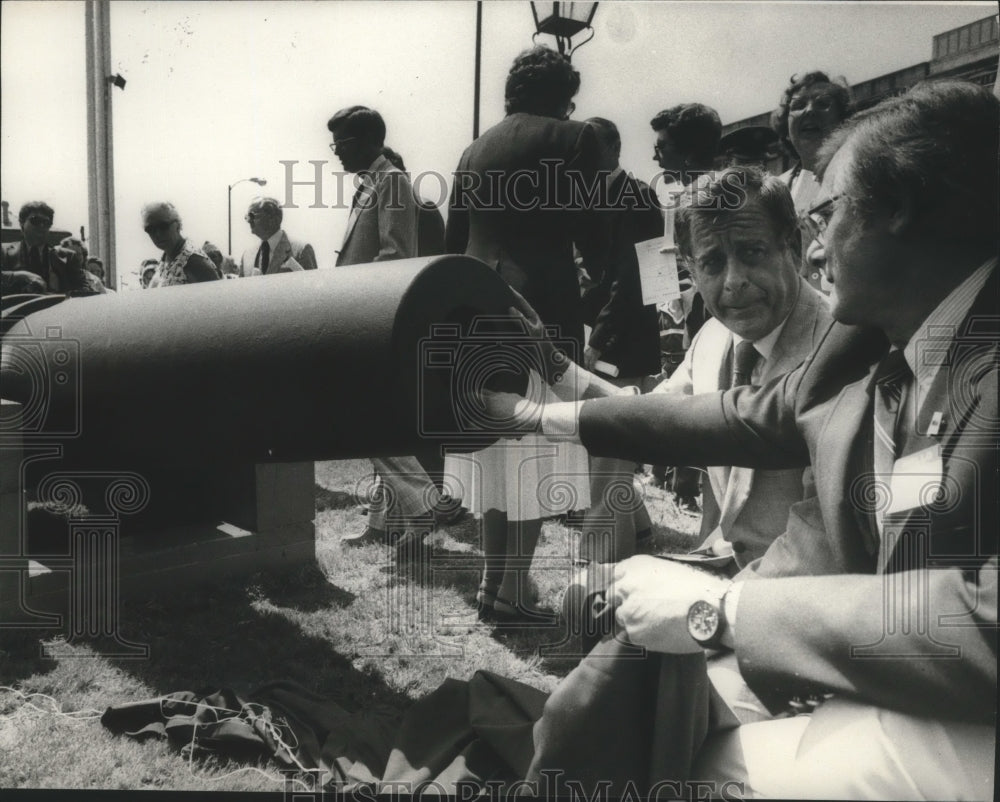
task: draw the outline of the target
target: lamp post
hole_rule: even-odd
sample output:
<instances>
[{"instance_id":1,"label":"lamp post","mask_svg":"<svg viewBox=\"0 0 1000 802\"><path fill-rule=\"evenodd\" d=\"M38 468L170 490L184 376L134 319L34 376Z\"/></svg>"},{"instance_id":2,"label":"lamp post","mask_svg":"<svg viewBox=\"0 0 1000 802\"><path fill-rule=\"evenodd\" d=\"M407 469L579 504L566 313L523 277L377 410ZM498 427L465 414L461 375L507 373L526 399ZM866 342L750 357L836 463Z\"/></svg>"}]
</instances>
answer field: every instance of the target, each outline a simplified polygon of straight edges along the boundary
<instances>
[{"instance_id":1,"label":"lamp post","mask_svg":"<svg viewBox=\"0 0 1000 802\"><path fill-rule=\"evenodd\" d=\"M570 59L574 51L594 37L594 31L591 25L598 6L598 2L531 2L535 23L536 32L533 36L533 41L540 33L555 36L559 53ZM591 35L572 47L572 37L585 30L589 31Z\"/></svg>"},{"instance_id":2,"label":"lamp post","mask_svg":"<svg viewBox=\"0 0 1000 802\"><path fill-rule=\"evenodd\" d=\"M232 192L233 188L241 183L248 182L252 182L262 186L266 185L266 180L258 177L251 177L238 180L232 184L228 185L227 206L227 214L228 236L227 255L232 256L232 223L231 200Z\"/></svg>"}]
</instances>

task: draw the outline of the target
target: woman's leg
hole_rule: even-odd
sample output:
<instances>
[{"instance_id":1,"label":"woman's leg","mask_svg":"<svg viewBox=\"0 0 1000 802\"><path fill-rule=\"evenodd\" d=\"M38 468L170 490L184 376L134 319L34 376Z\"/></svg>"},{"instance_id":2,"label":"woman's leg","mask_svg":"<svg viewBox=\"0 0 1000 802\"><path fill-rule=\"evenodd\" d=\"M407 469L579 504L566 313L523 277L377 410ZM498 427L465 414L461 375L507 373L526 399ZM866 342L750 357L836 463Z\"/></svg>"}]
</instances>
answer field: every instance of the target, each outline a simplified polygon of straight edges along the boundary
<instances>
[{"instance_id":1,"label":"woman's leg","mask_svg":"<svg viewBox=\"0 0 1000 802\"><path fill-rule=\"evenodd\" d=\"M484 570L476 600L490 607L499 593L506 571L508 558L508 522L506 512L494 509L485 512L482 519L482 544L484 556Z\"/></svg>"},{"instance_id":2,"label":"woman's leg","mask_svg":"<svg viewBox=\"0 0 1000 802\"><path fill-rule=\"evenodd\" d=\"M527 580L533 556L539 540L542 524L540 519L523 521L508 521L506 534L507 568L497 596L522 611L530 610L531 606L527 602Z\"/></svg>"}]
</instances>

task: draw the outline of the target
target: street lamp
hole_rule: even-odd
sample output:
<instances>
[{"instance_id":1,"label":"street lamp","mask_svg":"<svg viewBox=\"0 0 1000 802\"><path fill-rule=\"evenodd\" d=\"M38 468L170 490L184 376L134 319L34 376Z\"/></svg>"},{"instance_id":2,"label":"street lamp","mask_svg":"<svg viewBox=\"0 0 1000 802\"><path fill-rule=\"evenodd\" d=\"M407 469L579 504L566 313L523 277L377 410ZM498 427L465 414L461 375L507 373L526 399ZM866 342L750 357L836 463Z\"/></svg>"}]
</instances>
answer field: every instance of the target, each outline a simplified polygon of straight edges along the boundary
<instances>
[{"instance_id":1,"label":"street lamp","mask_svg":"<svg viewBox=\"0 0 1000 802\"><path fill-rule=\"evenodd\" d=\"M252 182L262 186L266 185L266 180L261 178L253 177L238 180L228 186L227 207L228 241L227 254L232 256L232 222L231 201L232 189L241 183L246 182Z\"/></svg>"},{"instance_id":2,"label":"street lamp","mask_svg":"<svg viewBox=\"0 0 1000 802\"><path fill-rule=\"evenodd\" d=\"M565 55L569 59L574 51L594 37L594 31L591 24L598 6L598 2L531 2L536 30L533 39L540 34L555 36L559 53ZM572 48L572 37L587 29L591 34Z\"/></svg>"}]
</instances>

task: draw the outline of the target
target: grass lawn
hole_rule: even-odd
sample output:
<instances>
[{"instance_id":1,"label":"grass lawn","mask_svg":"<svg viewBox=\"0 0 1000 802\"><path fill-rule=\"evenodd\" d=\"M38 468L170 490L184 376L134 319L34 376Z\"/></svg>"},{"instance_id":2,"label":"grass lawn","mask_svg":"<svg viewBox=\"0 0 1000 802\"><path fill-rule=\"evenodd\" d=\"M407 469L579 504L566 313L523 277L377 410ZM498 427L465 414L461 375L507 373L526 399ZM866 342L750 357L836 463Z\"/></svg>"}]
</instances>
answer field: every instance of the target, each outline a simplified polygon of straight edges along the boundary
<instances>
[{"instance_id":1,"label":"grass lawn","mask_svg":"<svg viewBox=\"0 0 1000 802\"><path fill-rule=\"evenodd\" d=\"M76 643L57 659L44 657L42 647L53 631L0 630L0 788L159 789L214 791L282 791L282 780L273 763L254 766L199 755L193 758L157 739L140 742L108 733L97 720L106 707L174 692L226 686L244 694L271 679L291 679L353 711L376 708L400 711L449 677L467 679L482 667L548 691L577 663L578 644L558 627L500 631L477 621L474 600L480 567L478 523L470 517L433 533L431 563L398 565L384 547L372 545L348 550L340 545L341 536L361 531L366 521L351 492L370 470L370 462L358 460L316 464L317 565L281 575L260 574L247 581L221 583L204 591L123 603L117 632L126 639L151 646L148 660L118 660L101 657L99 643ZM539 607L560 610L562 592L571 576L576 535L557 521L546 522L532 571ZM698 530L698 518L679 512L668 494L648 488L647 505L655 524L655 550L668 551L689 548Z\"/></svg>"}]
</instances>

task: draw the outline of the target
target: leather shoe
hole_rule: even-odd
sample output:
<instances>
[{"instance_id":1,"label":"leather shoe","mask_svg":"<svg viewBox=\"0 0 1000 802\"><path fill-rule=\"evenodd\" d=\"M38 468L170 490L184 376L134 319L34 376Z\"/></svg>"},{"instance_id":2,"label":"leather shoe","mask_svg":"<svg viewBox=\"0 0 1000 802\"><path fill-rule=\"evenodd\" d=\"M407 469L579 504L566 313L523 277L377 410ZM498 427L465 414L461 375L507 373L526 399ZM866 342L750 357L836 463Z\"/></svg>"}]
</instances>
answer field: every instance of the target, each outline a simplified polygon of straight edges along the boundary
<instances>
[{"instance_id":1,"label":"leather shoe","mask_svg":"<svg viewBox=\"0 0 1000 802\"><path fill-rule=\"evenodd\" d=\"M386 532L383 530L368 526L359 535L343 537L341 541L343 545L351 547L356 547L374 544L384 545L387 541Z\"/></svg>"}]
</instances>

